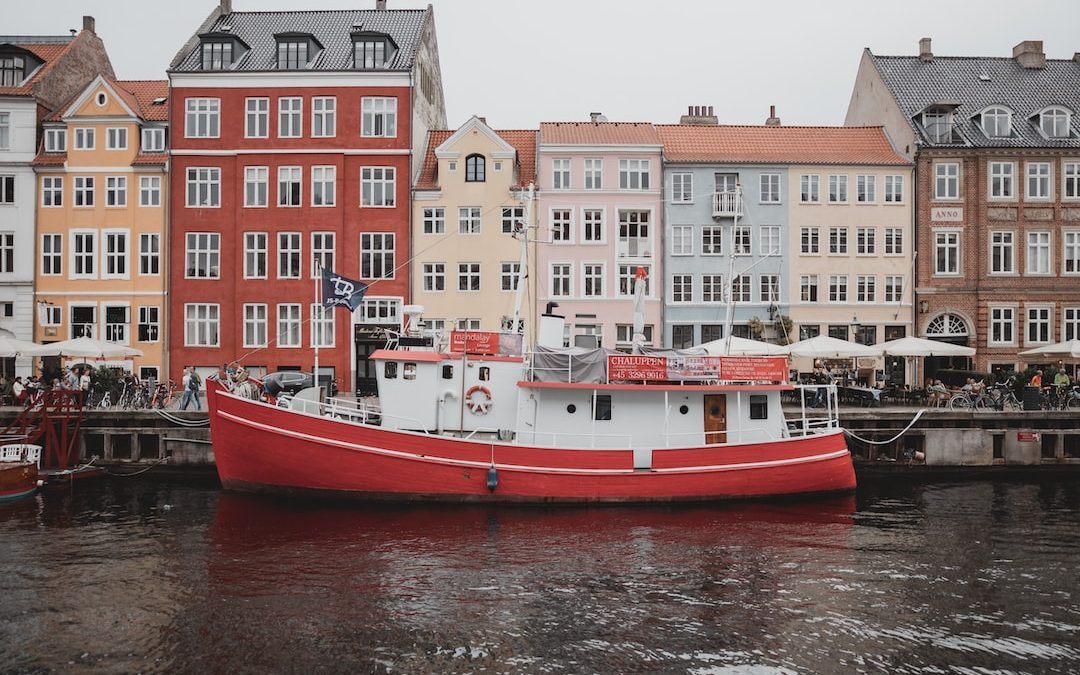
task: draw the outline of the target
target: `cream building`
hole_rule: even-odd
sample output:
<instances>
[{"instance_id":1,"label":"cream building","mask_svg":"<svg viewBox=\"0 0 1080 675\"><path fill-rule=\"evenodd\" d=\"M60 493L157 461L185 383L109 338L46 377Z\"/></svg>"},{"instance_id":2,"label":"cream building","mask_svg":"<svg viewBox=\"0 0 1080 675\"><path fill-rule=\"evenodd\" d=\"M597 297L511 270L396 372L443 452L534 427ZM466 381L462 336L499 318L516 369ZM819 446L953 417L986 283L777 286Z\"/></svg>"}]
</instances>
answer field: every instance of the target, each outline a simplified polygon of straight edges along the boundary
<instances>
[{"instance_id":1,"label":"cream building","mask_svg":"<svg viewBox=\"0 0 1080 675\"><path fill-rule=\"evenodd\" d=\"M535 228L525 228L529 212L523 193L535 180L536 130L494 131L480 118L474 116L456 131L434 130L429 133L426 155L413 192L413 221L412 303L423 306L425 326L445 337L451 329L496 331L513 315L521 254L521 240L511 235L521 228L530 233L530 258L534 259ZM536 314L534 275L528 279L521 315L529 336Z\"/></svg>"}]
</instances>

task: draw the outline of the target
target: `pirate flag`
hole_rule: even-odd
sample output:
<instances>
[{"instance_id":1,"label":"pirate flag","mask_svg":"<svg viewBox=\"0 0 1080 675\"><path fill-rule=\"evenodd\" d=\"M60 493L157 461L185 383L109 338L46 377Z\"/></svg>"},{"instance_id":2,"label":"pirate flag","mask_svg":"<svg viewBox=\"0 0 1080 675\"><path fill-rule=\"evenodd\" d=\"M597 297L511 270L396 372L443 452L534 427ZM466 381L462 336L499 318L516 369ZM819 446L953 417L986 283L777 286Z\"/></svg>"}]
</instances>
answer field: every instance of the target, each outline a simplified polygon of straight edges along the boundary
<instances>
[{"instance_id":1,"label":"pirate flag","mask_svg":"<svg viewBox=\"0 0 1080 675\"><path fill-rule=\"evenodd\" d=\"M322 272L322 305L328 307L345 306L352 312L360 305L368 286L360 281L352 280L344 277L324 268Z\"/></svg>"}]
</instances>

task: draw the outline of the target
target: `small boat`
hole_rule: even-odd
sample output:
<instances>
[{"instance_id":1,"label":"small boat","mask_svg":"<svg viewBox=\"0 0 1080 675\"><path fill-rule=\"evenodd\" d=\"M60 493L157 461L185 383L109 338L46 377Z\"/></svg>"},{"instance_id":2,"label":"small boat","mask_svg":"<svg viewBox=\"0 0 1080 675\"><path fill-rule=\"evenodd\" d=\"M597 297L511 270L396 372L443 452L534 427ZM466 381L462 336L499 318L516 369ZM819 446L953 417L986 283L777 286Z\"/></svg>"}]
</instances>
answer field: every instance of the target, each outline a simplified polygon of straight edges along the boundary
<instances>
[{"instance_id":1,"label":"small boat","mask_svg":"<svg viewBox=\"0 0 1080 675\"><path fill-rule=\"evenodd\" d=\"M40 446L18 444L0 446L0 503L13 501L30 496L36 492L40 484L38 474L37 457L27 455L27 449L35 449L40 457Z\"/></svg>"}]
</instances>

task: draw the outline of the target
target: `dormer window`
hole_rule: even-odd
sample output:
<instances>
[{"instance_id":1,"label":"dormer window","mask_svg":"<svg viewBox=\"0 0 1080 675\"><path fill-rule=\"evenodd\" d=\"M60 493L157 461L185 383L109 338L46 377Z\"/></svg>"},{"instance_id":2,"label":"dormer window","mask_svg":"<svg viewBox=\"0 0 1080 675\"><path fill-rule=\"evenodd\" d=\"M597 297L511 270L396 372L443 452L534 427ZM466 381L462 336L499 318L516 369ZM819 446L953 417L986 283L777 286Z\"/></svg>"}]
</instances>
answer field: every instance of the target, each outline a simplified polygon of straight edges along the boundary
<instances>
[{"instance_id":1,"label":"dormer window","mask_svg":"<svg viewBox=\"0 0 1080 675\"><path fill-rule=\"evenodd\" d=\"M277 68L281 70L300 70L308 67L322 46L312 35L305 33L282 33L275 35L277 46Z\"/></svg>"},{"instance_id":2,"label":"dormer window","mask_svg":"<svg viewBox=\"0 0 1080 675\"><path fill-rule=\"evenodd\" d=\"M385 68L397 50L397 46L389 36L383 33L365 32L353 33L354 53L354 68L359 69L380 69Z\"/></svg>"},{"instance_id":3,"label":"dormer window","mask_svg":"<svg viewBox=\"0 0 1080 675\"><path fill-rule=\"evenodd\" d=\"M20 85L26 74L26 61L22 56L14 55L0 55L0 86L11 87Z\"/></svg>"},{"instance_id":4,"label":"dormer window","mask_svg":"<svg viewBox=\"0 0 1080 675\"><path fill-rule=\"evenodd\" d=\"M923 113L923 124L927 134L933 142L942 143L946 143L951 142L953 129L952 116L951 112L939 111L928 111Z\"/></svg>"},{"instance_id":5,"label":"dormer window","mask_svg":"<svg viewBox=\"0 0 1080 675\"><path fill-rule=\"evenodd\" d=\"M201 49L201 70L230 70L240 59L248 49L247 45L236 36L223 30L218 32L207 33L199 36L202 42Z\"/></svg>"},{"instance_id":6,"label":"dormer window","mask_svg":"<svg viewBox=\"0 0 1080 675\"><path fill-rule=\"evenodd\" d=\"M1071 116L1068 110L1057 107L1052 107L1041 112L1039 118L1039 125L1041 130L1044 135L1050 138L1068 138L1070 135L1070 128Z\"/></svg>"},{"instance_id":7,"label":"dormer window","mask_svg":"<svg viewBox=\"0 0 1080 675\"><path fill-rule=\"evenodd\" d=\"M485 182L486 178L486 173L485 156L478 154L471 154L466 159L466 182Z\"/></svg>"},{"instance_id":8,"label":"dormer window","mask_svg":"<svg viewBox=\"0 0 1080 675\"><path fill-rule=\"evenodd\" d=\"M1006 109L1002 107L992 107L986 109L981 116L981 126L985 135L992 138L999 137L1008 137L1011 133L1011 113Z\"/></svg>"}]
</instances>

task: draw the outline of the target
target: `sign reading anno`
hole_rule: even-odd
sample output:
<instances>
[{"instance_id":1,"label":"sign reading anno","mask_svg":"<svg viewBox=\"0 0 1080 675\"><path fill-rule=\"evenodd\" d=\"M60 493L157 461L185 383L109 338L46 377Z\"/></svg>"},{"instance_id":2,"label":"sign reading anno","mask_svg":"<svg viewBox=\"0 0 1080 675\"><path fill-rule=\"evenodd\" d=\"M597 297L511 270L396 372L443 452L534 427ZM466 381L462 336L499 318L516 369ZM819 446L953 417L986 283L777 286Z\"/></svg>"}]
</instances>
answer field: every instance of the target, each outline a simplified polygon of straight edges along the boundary
<instances>
[{"instance_id":1,"label":"sign reading anno","mask_svg":"<svg viewBox=\"0 0 1080 675\"><path fill-rule=\"evenodd\" d=\"M931 220L942 222L959 222L963 221L963 207L935 207L931 209Z\"/></svg>"}]
</instances>

